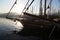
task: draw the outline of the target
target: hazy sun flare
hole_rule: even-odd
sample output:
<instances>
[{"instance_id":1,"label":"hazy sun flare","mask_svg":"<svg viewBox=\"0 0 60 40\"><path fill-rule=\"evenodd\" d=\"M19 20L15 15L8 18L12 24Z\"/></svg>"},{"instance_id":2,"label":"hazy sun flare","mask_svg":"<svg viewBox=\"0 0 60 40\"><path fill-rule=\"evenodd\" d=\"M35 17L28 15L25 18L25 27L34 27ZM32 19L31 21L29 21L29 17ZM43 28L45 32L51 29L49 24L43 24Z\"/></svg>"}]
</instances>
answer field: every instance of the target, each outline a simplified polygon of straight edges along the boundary
<instances>
[{"instance_id":1,"label":"hazy sun flare","mask_svg":"<svg viewBox=\"0 0 60 40\"><path fill-rule=\"evenodd\" d=\"M19 14L21 13L24 7L24 5L22 4L17 4L13 7L12 12L15 12Z\"/></svg>"}]
</instances>

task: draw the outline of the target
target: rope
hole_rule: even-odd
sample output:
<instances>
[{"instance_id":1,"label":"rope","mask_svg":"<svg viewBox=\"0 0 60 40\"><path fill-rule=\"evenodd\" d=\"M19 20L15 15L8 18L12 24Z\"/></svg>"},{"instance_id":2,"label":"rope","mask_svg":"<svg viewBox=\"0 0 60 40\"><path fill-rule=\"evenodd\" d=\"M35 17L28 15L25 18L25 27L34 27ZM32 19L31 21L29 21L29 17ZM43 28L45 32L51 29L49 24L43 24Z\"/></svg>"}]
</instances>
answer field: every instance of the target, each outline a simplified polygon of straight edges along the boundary
<instances>
[{"instance_id":1,"label":"rope","mask_svg":"<svg viewBox=\"0 0 60 40\"><path fill-rule=\"evenodd\" d=\"M25 12L26 12L34 1L35 0L32 0L32 1L28 7L27 8Z\"/></svg>"},{"instance_id":2,"label":"rope","mask_svg":"<svg viewBox=\"0 0 60 40\"><path fill-rule=\"evenodd\" d=\"M24 8L21 14L22 16L23 11L25 10L25 13L26 12L34 1L35 0L32 0L32 1L29 6L28 5L27 9L26 7L27 5L30 0L29 0ZM26 11L25 9L26 8Z\"/></svg>"},{"instance_id":3,"label":"rope","mask_svg":"<svg viewBox=\"0 0 60 40\"><path fill-rule=\"evenodd\" d=\"M23 11L27 8L26 7L28 4L30 0L28 0L28 1L25 6L20 15L22 15Z\"/></svg>"},{"instance_id":4,"label":"rope","mask_svg":"<svg viewBox=\"0 0 60 40\"><path fill-rule=\"evenodd\" d=\"M15 4L17 4L17 0L16 0L11 8L8 13L6 17L7 18L11 11Z\"/></svg>"},{"instance_id":5,"label":"rope","mask_svg":"<svg viewBox=\"0 0 60 40\"><path fill-rule=\"evenodd\" d=\"M53 33L56 26L54 26L49 36L49 39L51 37L52 33Z\"/></svg>"},{"instance_id":6,"label":"rope","mask_svg":"<svg viewBox=\"0 0 60 40\"><path fill-rule=\"evenodd\" d=\"M49 2L47 9L50 8L52 1L53 0L50 0L50 4Z\"/></svg>"},{"instance_id":7,"label":"rope","mask_svg":"<svg viewBox=\"0 0 60 40\"><path fill-rule=\"evenodd\" d=\"M24 11L30 0L28 0L28 1L25 6L22 12Z\"/></svg>"}]
</instances>

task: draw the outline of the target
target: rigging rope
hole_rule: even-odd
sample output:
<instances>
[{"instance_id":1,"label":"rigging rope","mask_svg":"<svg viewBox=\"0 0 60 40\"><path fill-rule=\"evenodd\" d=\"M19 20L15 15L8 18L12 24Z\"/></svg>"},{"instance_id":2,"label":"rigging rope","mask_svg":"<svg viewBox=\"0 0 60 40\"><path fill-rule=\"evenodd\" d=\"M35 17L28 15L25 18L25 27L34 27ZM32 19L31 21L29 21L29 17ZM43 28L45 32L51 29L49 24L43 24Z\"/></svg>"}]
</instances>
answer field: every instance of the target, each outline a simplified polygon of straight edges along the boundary
<instances>
[{"instance_id":1,"label":"rigging rope","mask_svg":"<svg viewBox=\"0 0 60 40\"><path fill-rule=\"evenodd\" d=\"M35 0L32 0L32 1L25 11L26 12L34 1Z\"/></svg>"},{"instance_id":2,"label":"rigging rope","mask_svg":"<svg viewBox=\"0 0 60 40\"><path fill-rule=\"evenodd\" d=\"M53 0L50 0L50 4L49 2L47 9L50 8L52 1Z\"/></svg>"},{"instance_id":3,"label":"rigging rope","mask_svg":"<svg viewBox=\"0 0 60 40\"><path fill-rule=\"evenodd\" d=\"M26 12L34 1L35 0L32 0L32 1L28 7L27 6L27 10L26 7L28 4L30 0L28 0L28 1L25 6L22 12L22 14L25 9L26 9L25 13ZM15 5L17 2L17 0L16 0L11 8L8 13L6 17L9 15L12 9Z\"/></svg>"},{"instance_id":4,"label":"rigging rope","mask_svg":"<svg viewBox=\"0 0 60 40\"><path fill-rule=\"evenodd\" d=\"M26 7L27 5L30 0L29 0L24 8L21 14L22 16L23 11L25 10L25 13L26 12L34 1L35 0L32 0L32 1L29 6L28 5L27 9ZM25 9L26 8L26 11Z\"/></svg>"},{"instance_id":5,"label":"rigging rope","mask_svg":"<svg viewBox=\"0 0 60 40\"><path fill-rule=\"evenodd\" d=\"M11 8L8 13L6 17L7 18L10 13L12 9L15 5L16 3L17 5L17 0L16 0Z\"/></svg>"},{"instance_id":6,"label":"rigging rope","mask_svg":"<svg viewBox=\"0 0 60 40\"><path fill-rule=\"evenodd\" d=\"M28 0L28 1L25 6L22 12L24 11L30 0Z\"/></svg>"},{"instance_id":7,"label":"rigging rope","mask_svg":"<svg viewBox=\"0 0 60 40\"><path fill-rule=\"evenodd\" d=\"M26 7L28 4L30 0L28 0L28 1L25 6L21 13L21 16L23 12L26 8Z\"/></svg>"}]
</instances>

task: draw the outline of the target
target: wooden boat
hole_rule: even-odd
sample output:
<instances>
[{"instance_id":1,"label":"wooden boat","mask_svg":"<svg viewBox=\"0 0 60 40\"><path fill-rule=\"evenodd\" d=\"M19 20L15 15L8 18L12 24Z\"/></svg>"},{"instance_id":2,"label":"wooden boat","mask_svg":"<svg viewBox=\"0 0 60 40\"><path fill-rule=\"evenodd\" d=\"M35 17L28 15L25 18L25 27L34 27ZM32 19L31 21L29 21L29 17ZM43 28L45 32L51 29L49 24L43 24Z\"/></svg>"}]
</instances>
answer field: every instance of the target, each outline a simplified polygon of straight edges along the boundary
<instances>
[{"instance_id":1,"label":"wooden boat","mask_svg":"<svg viewBox=\"0 0 60 40\"><path fill-rule=\"evenodd\" d=\"M55 25L51 22L54 20L50 20L50 19L46 17L46 0L45 0L45 4L44 11L44 16L40 15L40 16L33 15L26 12L23 12L24 16L23 14L23 19L22 20L18 18L16 20L20 21L23 25L24 26L31 26L32 28L32 25L35 29L35 27L39 28L47 28L48 29L53 28L51 26ZM28 10L29 6L34 2L32 0L31 4L27 7ZM41 4L39 5L42 5L42 0L40 2ZM40 10L42 11L41 7ZM41 13L42 13L42 12L41 11ZM45 27L43 27L43 26L44 26ZM51 27L48 27L49 26Z\"/></svg>"},{"instance_id":2,"label":"wooden boat","mask_svg":"<svg viewBox=\"0 0 60 40\"><path fill-rule=\"evenodd\" d=\"M44 7L44 16L36 16L36 15L33 15L26 12L23 12L24 15L22 16L22 19L19 18L15 18L15 20L17 20L20 21L23 24L24 27L23 29L22 32L19 32L19 34L22 33L22 34L27 34L27 35L30 35L32 33L34 35L34 34L36 35L36 34L40 35L39 34L46 33L47 32L47 33L50 33L48 34L49 38L50 38L54 30L56 28L56 30L55 31L58 30L59 31L60 27L59 24L57 22L46 17L47 15L46 15L46 0L45 0L45 7ZM34 0L31 3L27 8L27 10ZM47 36L46 34L45 36ZM43 32L41 33L41 32ZM35 33L37 33L35 34ZM48 8L49 8L49 7ZM41 36L41 35L40 36Z\"/></svg>"}]
</instances>

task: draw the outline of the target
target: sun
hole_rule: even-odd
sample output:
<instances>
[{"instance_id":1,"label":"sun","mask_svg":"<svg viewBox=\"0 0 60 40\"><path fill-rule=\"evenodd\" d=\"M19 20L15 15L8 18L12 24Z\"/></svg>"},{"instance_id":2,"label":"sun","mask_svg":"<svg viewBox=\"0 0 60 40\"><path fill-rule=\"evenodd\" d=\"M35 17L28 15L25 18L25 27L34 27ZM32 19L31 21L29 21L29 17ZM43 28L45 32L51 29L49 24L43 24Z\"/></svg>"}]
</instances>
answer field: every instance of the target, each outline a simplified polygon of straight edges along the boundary
<instances>
[{"instance_id":1,"label":"sun","mask_svg":"<svg viewBox=\"0 0 60 40\"><path fill-rule=\"evenodd\" d=\"M19 14L21 13L24 7L24 5L22 4L16 4L13 8L12 12L15 12Z\"/></svg>"}]
</instances>

